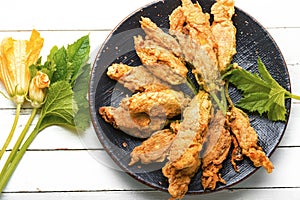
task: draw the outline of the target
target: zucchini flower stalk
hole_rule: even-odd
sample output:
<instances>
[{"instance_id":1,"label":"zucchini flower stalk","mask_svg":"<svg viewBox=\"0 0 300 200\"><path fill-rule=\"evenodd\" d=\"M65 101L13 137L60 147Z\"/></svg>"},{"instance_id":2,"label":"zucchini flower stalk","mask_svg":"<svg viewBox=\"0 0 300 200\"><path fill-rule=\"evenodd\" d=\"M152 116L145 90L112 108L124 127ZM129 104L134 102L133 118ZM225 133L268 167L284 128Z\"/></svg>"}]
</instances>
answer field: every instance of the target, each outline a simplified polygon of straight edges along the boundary
<instances>
[{"instance_id":1,"label":"zucchini flower stalk","mask_svg":"<svg viewBox=\"0 0 300 200\"><path fill-rule=\"evenodd\" d=\"M17 107L15 118L10 132L0 152L0 160L10 142L13 136L19 118L21 106L22 106L28 93L29 86L30 80L30 73L29 66L36 63L39 57L40 52L43 45L44 39L40 37L40 33L34 29L29 40L16 40L10 37L3 40L0 46L0 79L3 83L5 87L10 99L14 101Z\"/></svg>"},{"instance_id":2,"label":"zucchini flower stalk","mask_svg":"<svg viewBox=\"0 0 300 200\"><path fill-rule=\"evenodd\" d=\"M29 90L29 98L31 102L32 107L35 108L40 108L44 102L45 95L46 91L46 88L48 88L50 84L50 80L47 74L44 73L40 71L38 71L35 77L33 77L30 83Z\"/></svg>"},{"instance_id":3,"label":"zucchini flower stalk","mask_svg":"<svg viewBox=\"0 0 300 200\"><path fill-rule=\"evenodd\" d=\"M40 71L38 71L34 77L32 79L29 86L29 98L28 100L30 101L33 108L31 115L26 124L23 130L20 134L7 159L0 173L0 177L4 177L4 174L10 165L10 164L16 155L20 147L33 120L36 114L38 109L43 105L45 97L46 91L50 84L50 80L47 74L44 73ZM1 194L1 190L0 188L0 192Z\"/></svg>"}]
</instances>

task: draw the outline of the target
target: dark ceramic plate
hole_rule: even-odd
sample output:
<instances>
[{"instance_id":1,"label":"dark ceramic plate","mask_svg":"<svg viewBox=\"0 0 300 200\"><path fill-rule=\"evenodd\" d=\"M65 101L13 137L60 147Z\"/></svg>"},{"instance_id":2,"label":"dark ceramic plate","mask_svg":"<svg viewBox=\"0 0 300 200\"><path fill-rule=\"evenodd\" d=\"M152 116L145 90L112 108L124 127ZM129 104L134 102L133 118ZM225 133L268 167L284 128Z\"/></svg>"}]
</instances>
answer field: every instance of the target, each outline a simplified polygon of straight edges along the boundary
<instances>
[{"instance_id":1,"label":"dark ceramic plate","mask_svg":"<svg viewBox=\"0 0 300 200\"><path fill-rule=\"evenodd\" d=\"M115 28L104 43L98 54L92 70L90 85L90 92L89 96L92 121L98 137L107 152L116 163L127 173L139 181L149 186L160 190L167 191L168 185L168 181L162 174L161 170L162 164L141 165L137 164L131 167L127 166L130 160L130 153L134 147L140 144L142 140L129 136L122 132L113 128L111 125L103 121L98 112L99 107L111 105L117 106L120 99L124 97L129 92L115 82L109 79L106 74L107 68L113 63L117 63L122 62L129 65L134 66L141 64L134 50L133 43L133 36L144 33L140 28L139 20L142 16L151 18L160 28L168 28L168 16L177 6L181 5L180 0L166 0L147 5L130 15ZM267 67L272 76L285 88L290 91L290 83L288 71L283 57L278 47L267 31L254 19L236 7L236 13L233 18L234 23L237 29L237 53L234 58L233 62L239 63L239 65L252 72L256 71L257 61L259 55ZM259 144L269 157L280 141L284 133L287 123L281 122L271 122L265 117L260 117L254 114L249 114L252 125L258 133L259 139ZM236 173L232 167L228 158L224 163L221 173L227 184L217 184L216 191L230 186L243 180L257 170L247 158L238 164L240 172ZM201 179L201 171L199 171L192 180L189 186L188 194L199 194L204 192L199 180ZM201 0L199 2L205 12L210 12L210 8L214 1L210 0ZM231 87L230 94L234 102L238 101L241 96L239 92ZM288 99L286 102L287 116L287 120L289 117L291 103Z\"/></svg>"}]
</instances>

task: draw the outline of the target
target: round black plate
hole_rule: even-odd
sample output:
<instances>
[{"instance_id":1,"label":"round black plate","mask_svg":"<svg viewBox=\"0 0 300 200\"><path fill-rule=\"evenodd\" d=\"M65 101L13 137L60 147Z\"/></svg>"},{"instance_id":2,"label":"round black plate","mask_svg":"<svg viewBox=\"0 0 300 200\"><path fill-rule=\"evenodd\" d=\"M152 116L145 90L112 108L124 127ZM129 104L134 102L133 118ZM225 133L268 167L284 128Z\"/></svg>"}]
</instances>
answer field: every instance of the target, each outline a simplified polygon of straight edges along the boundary
<instances>
[{"instance_id":1,"label":"round black plate","mask_svg":"<svg viewBox=\"0 0 300 200\"><path fill-rule=\"evenodd\" d=\"M168 181L163 175L161 171L162 164L140 165L128 166L130 159L130 154L133 148L141 143L142 140L129 136L122 132L115 129L109 124L103 121L98 112L99 107L111 105L117 106L120 99L130 93L124 89L114 81L108 78L106 74L107 68L113 63L117 63L121 62L133 66L141 64L139 59L134 50L133 43L133 36L140 34L144 34L140 27L139 21L142 16L151 18L159 27L168 29L169 25L168 15L178 6L182 4L180 0L166 0L147 5L130 15L115 28L105 41L98 54L92 70L89 95L90 109L93 124L98 137L107 152L111 157L123 170L136 179L149 186L160 190L167 191L168 185ZM267 31L254 19L236 7L236 13L233 18L234 23L237 29L237 53L234 57L233 62L239 63L239 65L252 72L257 71L257 58L260 57L273 77L286 89L290 91L290 81L288 71L283 57L278 47ZM249 114L251 123L257 132L259 137L259 144L269 157L280 141L284 133L287 122L271 122L265 117L261 117L255 114ZM241 172L236 173L232 167L228 158L224 163L221 171L222 177L226 180L227 184L218 184L215 191L228 187L244 179L257 170L248 159L245 159L237 165ZM201 171L199 171L192 180L189 186L188 194L199 194L205 192L200 184L201 176ZM200 0L199 2L205 12L210 12L210 8L214 1L210 0ZM234 102L238 101L241 96L239 92L231 87L230 94ZM287 121L289 117L291 101L286 100Z\"/></svg>"}]
</instances>

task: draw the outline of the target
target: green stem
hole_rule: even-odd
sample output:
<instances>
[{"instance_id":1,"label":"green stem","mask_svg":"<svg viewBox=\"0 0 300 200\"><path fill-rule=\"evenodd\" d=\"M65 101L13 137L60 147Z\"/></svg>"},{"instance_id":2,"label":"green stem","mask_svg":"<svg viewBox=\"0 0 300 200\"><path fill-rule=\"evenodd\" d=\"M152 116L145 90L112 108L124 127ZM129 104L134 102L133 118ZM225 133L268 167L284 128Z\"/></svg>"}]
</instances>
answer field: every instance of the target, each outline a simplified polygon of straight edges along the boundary
<instances>
[{"instance_id":1,"label":"green stem","mask_svg":"<svg viewBox=\"0 0 300 200\"><path fill-rule=\"evenodd\" d=\"M17 104L17 106L15 118L10 132L0 152L0 161L2 157L7 148L13 137L17 124L19 119L21 107L21 104Z\"/></svg>"},{"instance_id":2,"label":"green stem","mask_svg":"<svg viewBox=\"0 0 300 200\"><path fill-rule=\"evenodd\" d=\"M225 95L230 106L234 106L234 104L231 99L229 95L228 89L229 85L229 83L230 82L226 81L225 86Z\"/></svg>"},{"instance_id":3,"label":"green stem","mask_svg":"<svg viewBox=\"0 0 300 200\"><path fill-rule=\"evenodd\" d=\"M41 123L38 123L34 130L31 133L22 146L19 151L14 158L11 163L1 177L0 182L0 195L8 182L10 178L20 161L28 148L38 134L39 132L39 124Z\"/></svg>"},{"instance_id":4,"label":"green stem","mask_svg":"<svg viewBox=\"0 0 300 200\"><path fill-rule=\"evenodd\" d=\"M227 105L226 94L225 95L226 89L223 88L225 87L221 87L221 101L225 111L226 114L227 110L227 106L229 105Z\"/></svg>"},{"instance_id":5,"label":"green stem","mask_svg":"<svg viewBox=\"0 0 300 200\"><path fill-rule=\"evenodd\" d=\"M190 88L194 95L196 95L198 92L195 86L192 81L188 76L187 79L186 85Z\"/></svg>"},{"instance_id":6,"label":"green stem","mask_svg":"<svg viewBox=\"0 0 300 200\"><path fill-rule=\"evenodd\" d=\"M286 96L287 94L287 97L292 98L298 100L300 100L300 96L292 94L293 93L287 92Z\"/></svg>"},{"instance_id":7,"label":"green stem","mask_svg":"<svg viewBox=\"0 0 300 200\"><path fill-rule=\"evenodd\" d=\"M225 115L227 110L226 107L226 105L225 107L214 92L210 92L211 97L213 98L219 108L223 113Z\"/></svg>"},{"instance_id":8,"label":"green stem","mask_svg":"<svg viewBox=\"0 0 300 200\"><path fill-rule=\"evenodd\" d=\"M30 126L36 114L38 109L36 108L34 108L29 119L28 120L24 128L15 144L9 156L4 165L0 174L0 177L2 177L9 165L14 158L20 146L23 141Z\"/></svg>"}]
</instances>

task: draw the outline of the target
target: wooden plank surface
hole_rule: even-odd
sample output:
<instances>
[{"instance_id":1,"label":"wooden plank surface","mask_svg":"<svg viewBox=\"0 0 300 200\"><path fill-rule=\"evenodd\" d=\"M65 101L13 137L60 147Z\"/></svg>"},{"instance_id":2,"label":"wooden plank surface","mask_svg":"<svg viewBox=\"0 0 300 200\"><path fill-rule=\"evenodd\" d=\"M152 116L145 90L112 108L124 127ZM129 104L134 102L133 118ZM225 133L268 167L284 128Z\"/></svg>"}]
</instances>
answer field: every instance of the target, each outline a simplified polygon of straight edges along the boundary
<instances>
[{"instance_id":1,"label":"wooden plank surface","mask_svg":"<svg viewBox=\"0 0 300 200\"><path fill-rule=\"evenodd\" d=\"M98 190L102 191L113 190L149 190L150 188L138 182L121 170L109 157L104 150L90 150L86 151L80 150L58 150L48 151L28 151L18 167L6 188L5 192L24 191L46 192L49 191L81 191ZM298 167L300 163L298 159L289 159L292 157L297 157L300 153L300 147L281 147L272 155L271 159L275 167L273 174L267 174L264 169L260 169L250 177L244 181L232 187L232 189L248 188L252 189L263 188L300 188L300 173L298 173Z\"/></svg>"},{"instance_id":2,"label":"wooden plank surface","mask_svg":"<svg viewBox=\"0 0 300 200\"><path fill-rule=\"evenodd\" d=\"M150 200L159 199L164 200L170 197L167 193L156 191L138 182L120 170L107 155L92 129L83 133L74 133L60 127L50 127L39 134L24 157L0 198L2 200L34 200L41 199L50 200L59 199L66 200L87 199L91 200L106 199L143 199ZM16 38L28 38L33 28L40 30L45 40L42 56L46 56L53 45L61 46L69 44L82 35L90 34L91 46L91 61L93 62L99 48L113 28L132 12L147 4L151 3L151 0L140 0L136 1L128 0L102 1L97 0L73 1L3 0L0 7L0 39L9 36ZM188 196L183 199L192 200L198 199L207 200L250 200L254 199L267 200L279 200L286 198L293 200L299 199L300 191L300 173L298 169L300 150L300 101L293 101L291 115L285 134L278 148L274 153L271 158L276 168L272 174L267 174L264 170L260 169L251 177L227 190L205 195ZM259 21L270 33L280 48L286 60L294 93L300 94L300 42L299 38L300 30L299 0L292 0L280 1L276 0L236 0L236 5ZM15 114L14 105L0 95L0 144L1 146L9 130L8 124L12 123ZM24 124L29 116L31 109L22 109L21 120ZM16 129L20 130L25 126L21 123ZM2 83L0 83L0 91L4 90Z\"/></svg>"}]
</instances>

